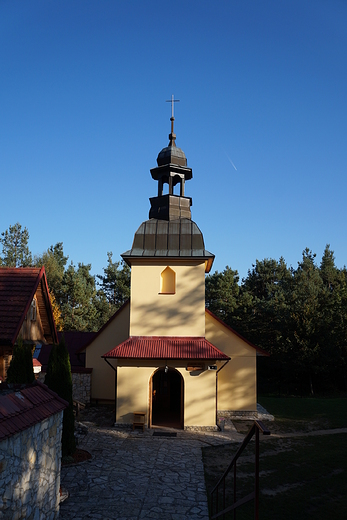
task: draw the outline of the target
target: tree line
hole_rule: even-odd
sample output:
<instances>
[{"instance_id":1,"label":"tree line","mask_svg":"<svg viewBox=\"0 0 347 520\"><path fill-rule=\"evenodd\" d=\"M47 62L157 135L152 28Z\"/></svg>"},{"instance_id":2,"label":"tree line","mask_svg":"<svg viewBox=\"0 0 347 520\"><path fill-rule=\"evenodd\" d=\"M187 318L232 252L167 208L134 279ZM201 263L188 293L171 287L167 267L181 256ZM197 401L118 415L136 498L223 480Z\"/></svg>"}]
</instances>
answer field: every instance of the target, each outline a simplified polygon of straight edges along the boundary
<instances>
[{"instance_id":1,"label":"tree line","mask_svg":"<svg viewBox=\"0 0 347 520\"><path fill-rule=\"evenodd\" d=\"M316 262L316 255L306 248L296 269L287 266L283 257L278 261L271 259L257 260L240 284L237 272L228 267L221 273L216 272L206 277L206 306L221 319L249 340L269 353L269 358L258 357L258 380L261 391L300 394L313 394L318 391L323 392L347 391L347 268L338 269L335 264L334 253L327 244L319 266Z\"/></svg>"},{"instance_id":2,"label":"tree line","mask_svg":"<svg viewBox=\"0 0 347 520\"><path fill-rule=\"evenodd\" d=\"M58 330L63 331L77 330L82 331L98 331L130 296L130 268L123 262L114 262L112 252L107 252L107 265L103 270L103 274L94 276L91 273L91 264L80 263L76 266L72 261L68 263L69 257L64 254L63 243L59 242L51 246L42 254L33 256L28 246L29 234L27 228L22 228L21 224L17 223L1 233L0 242L2 246L2 252L0 256L0 267L40 267L44 265L47 278L55 321Z\"/></svg>"},{"instance_id":3,"label":"tree line","mask_svg":"<svg viewBox=\"0 0 347 520\"><path fill-rule=\"evenodd\" d=\"M266 259L256 262L241 281L237 271L227 266L223 272L216 272L206 277L206 306L222 320L250 341L270 354L269 358L258 357L258 378L262 391L301 394L347 390L347 267L337 268L333 252L327 244L319 266L311 250L305 249L296 268L288 267L284 259ZM79 263L76 267L64 254L62 242L52 245L42 254L33 257L28 247L29 232L18 223L1 234L2 252L0 256L0 266L45 266L55 319L59 330L97 331L120 307L130 296L130 268L123 262L113 262L112 252L107 252L107 265L103 270L103 274L94 276L90 273L91 264Z\"/></svg>"}]
</instances>

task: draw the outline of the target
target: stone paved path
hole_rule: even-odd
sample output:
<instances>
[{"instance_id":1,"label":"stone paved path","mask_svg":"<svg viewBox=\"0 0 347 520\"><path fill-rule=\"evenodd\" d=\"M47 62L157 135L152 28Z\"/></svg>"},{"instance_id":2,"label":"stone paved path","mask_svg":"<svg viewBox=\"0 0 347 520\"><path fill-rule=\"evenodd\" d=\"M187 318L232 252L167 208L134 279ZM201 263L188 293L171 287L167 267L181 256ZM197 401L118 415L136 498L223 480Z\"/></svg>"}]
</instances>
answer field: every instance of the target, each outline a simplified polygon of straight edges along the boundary
<instances>
[{"instance_id":1,"label":"stone paved path","mask_svg":"<svg viewBox=\"0 0 347 520\"><path fill-rule=\"evenodd\" d=\"M153 430L141 431L121 431L111 428L89 427L88 433L78 447L88 451L93 455L92 459L81 464L62 468L61 484L69 493L69 498L60 505L60 518L64 520L103 519L134 520L141 519L182 520L186 519L209 520L203 468L201 447L240 440L244 437L231 428L229 431L208 433L179 431L176 438L153 437Z\"/></svg>"}]
</instances>

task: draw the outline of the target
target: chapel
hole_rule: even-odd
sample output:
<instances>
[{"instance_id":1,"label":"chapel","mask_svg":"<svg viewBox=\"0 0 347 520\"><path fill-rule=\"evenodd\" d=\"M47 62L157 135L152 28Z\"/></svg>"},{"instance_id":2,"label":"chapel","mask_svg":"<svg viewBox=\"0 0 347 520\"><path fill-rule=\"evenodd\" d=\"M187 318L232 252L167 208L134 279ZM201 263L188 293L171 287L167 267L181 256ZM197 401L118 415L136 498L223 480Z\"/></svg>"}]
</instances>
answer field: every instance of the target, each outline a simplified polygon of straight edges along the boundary
<instances>
[{"instance_id":1,"label":"chapel","mask_svg":"<svg viewBox=\"0 0 347 520\"><path fill-rule=\"evenodd\" d=\"M131 248L120 256L131 268L131 297L84 348L87 368L92 368L92 400L100 402L115 401L115 424L120 425L132 425L134 413L143 413L146 428L158 427L216 429L217 414L223 411L256 412L256 356L264 353L212 314L205 306L205 274L210 272L215 256L205 248L204 237L191 215L192 200L187 194L186 183L194 177L184 152L177 146L172 112L168 147L164 147L157 156L157 166L150 170L157 192L150 200L149 218L141 223L134 236Z\"/></svg>"}]
</instances>

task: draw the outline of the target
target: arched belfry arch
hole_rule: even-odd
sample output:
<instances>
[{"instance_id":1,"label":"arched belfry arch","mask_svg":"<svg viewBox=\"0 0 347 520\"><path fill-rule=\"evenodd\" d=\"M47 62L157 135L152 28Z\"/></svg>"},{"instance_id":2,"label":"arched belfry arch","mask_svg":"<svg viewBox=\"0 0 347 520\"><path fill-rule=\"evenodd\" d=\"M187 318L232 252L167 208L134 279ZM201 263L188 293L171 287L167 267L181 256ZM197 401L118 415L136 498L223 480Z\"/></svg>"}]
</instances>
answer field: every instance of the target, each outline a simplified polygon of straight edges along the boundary
<instances>
[{"instance_id":1,"label":"arched belfry arch","mask_svg":"<svg viewBox=\"0 0 347 520\"><path fill-rule=\"evenodd\" d=\"M184 381L180 372L173 368L163 367L156 370L152 375L150 382L150 427L168 427L180 429L184 429Z\"/></svg>"}]
</instances>

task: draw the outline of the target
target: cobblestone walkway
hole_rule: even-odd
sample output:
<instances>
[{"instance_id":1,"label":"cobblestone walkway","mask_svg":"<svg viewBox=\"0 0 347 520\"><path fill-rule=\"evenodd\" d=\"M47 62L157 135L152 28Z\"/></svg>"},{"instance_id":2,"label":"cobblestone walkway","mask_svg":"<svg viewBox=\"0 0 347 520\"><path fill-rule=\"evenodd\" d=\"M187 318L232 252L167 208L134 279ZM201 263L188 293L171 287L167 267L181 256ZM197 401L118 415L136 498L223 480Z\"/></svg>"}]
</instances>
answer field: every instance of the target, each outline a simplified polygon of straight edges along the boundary
<instances>
[{"instance_id":1,"label":"cobblestone walkway","mask_svg":"<svg viewBox=\"0 0 347 520\"><path fill-rule=\"evenodd\" d=\"M153 437L153 430L141 431L121 431L111 428L89 427L88 433L78 446L90 452L94 458L81 464L62 468L61 486L69 492L69 498L60 505L60 518L64 520L103 519L134 520L141 519L182 520L186 519L209 520L202 459L201 447L207 444L212 445L239 440L243 437L233 431L207 433L178 431L175 438Z\"/></svg>"}]
</instances>

